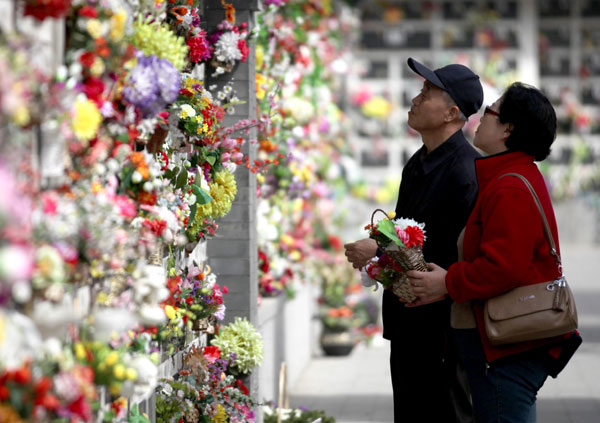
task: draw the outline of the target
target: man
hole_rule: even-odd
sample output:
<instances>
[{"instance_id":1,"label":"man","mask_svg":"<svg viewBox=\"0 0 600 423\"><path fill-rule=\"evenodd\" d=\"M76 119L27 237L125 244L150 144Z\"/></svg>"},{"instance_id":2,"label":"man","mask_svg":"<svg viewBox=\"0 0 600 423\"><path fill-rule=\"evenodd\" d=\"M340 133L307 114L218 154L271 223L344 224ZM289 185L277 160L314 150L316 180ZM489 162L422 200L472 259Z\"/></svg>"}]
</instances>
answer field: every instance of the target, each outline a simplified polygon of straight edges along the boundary
<instances>
[{"instance_id":1,"label":"man","mask_svg":"<svg viewBox=\"0 0 600 423\"><path fill-rule=\"evenodd\" d=\"M408 114L408 125L421 135L423 146L409 160L403 170L396 211L396 216L410 218L425 224L426 238L423 251L426 262L434 262L445 268L457 260L457 240L475 202L477 189L474 160L480 156L465 138L462 129L468 117L478 111L483 101L483 90L478 76L465 66L452 64L433 71L410 57L407 66L425 79L421 92L412 101L412 106ZM385 290L383 300L383 336L391 342L390 362L394 399L394 422L472 422L471 407L464 373L458 369L455 350L449 329L450 301L443 296L422 307L405 306L391 290ZM345 245L347 258L355 268L362 268L377 252L377 245L373 239L363 239Z\"/></svg>"}]
</instances>

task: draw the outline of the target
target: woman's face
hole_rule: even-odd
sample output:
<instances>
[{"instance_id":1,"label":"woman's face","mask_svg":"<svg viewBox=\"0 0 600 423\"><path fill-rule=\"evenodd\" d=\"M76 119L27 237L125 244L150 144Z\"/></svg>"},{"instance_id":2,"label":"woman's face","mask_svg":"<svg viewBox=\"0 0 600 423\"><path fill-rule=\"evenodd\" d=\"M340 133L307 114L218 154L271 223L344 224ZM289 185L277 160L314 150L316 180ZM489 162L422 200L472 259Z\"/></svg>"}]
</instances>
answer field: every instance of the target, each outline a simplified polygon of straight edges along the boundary
<instances>
[{"instance_id":1,"label":"woman's face","mask_svg":"<svg viewBox=\"0 0 600 423\"><path fill-rule=\"evenodd\" d=\"M505 143L510 133L510 124L500 124L498 113L502 98L498 98L491 106L487 106L480 120L480 124L475 134L474 141L474 145L488 155L500 153L507 150Z\"/></svg>"}]
</instances>

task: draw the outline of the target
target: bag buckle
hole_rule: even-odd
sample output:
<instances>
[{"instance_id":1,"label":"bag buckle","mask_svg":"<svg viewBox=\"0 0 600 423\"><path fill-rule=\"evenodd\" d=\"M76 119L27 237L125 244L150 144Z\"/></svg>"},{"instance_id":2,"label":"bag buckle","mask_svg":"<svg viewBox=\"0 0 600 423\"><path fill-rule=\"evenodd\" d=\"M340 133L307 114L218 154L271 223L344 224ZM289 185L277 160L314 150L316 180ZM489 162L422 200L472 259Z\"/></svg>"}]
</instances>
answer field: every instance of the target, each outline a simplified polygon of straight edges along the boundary
<instances>
[{"instance_id":1,"label":"bag buckle","mask_svg":"<svg viewBox=\"0 0 600 423\"><path fill-rule=\"evenodd\" d=\"M562 288L566 286L566 280L564 276L562 276L545 286L548 291L554 291L556 287L557 288Z\"/></svg>"}]
</instances>

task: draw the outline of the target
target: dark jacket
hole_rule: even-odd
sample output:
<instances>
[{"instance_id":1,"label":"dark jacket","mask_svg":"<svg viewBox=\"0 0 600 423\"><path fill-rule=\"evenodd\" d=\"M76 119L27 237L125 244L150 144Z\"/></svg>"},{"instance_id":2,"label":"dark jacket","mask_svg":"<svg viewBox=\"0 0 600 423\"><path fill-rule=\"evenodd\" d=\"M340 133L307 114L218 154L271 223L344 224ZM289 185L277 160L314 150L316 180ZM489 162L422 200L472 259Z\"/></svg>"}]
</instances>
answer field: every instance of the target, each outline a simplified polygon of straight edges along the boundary
<instances>
[{"instance_id":1,"label":"dark jacket","mask_svg":"<svg viewBox=\"0 0 600 423\"><path fill-rule=\"evenodd\" d=\"M477 185L475 171L475 159L480 156L460 130L429 154L424 146L410 158L403 170L396 211L397 217L411 218L425 225L426 239L423 250L425 260L447 268L457 261L457 239L465 224L475 202L477 191ZM428 327L433 320L447 326L449 319L449 301L444 301L420 307L406 308L391 291L385 290L383 301L383 319L384 331L383 336L387 339L397 338L410 331Z\"/></svg>"},{"instance_id":2,"label":"dark jacket","mask_svg":"<svg viewBox=\"0 0 600 423\"><path fill-rule=\"evenodd\" d=\"M465 228L464 243L464 260L451 266L446 277L446 285L450 296L456 303L472 300L477 324L487 360L492 361L500 358L538 348L544 345L556 343L557 338L494 347L488 342L483 323L483 300L496 296L519 286L554 280L560 276L555 259L550 253L550 247L544 235L542 218L527 186L518 177L508 176L498 179L501 175L511 172L521 174L530 182L540 199L558 250L559 246L557 228L553 208L543 177L534 162L533 156L520 152L507 152L476 160L479 193L476 204Z\"/></svg>"}]
</instances>

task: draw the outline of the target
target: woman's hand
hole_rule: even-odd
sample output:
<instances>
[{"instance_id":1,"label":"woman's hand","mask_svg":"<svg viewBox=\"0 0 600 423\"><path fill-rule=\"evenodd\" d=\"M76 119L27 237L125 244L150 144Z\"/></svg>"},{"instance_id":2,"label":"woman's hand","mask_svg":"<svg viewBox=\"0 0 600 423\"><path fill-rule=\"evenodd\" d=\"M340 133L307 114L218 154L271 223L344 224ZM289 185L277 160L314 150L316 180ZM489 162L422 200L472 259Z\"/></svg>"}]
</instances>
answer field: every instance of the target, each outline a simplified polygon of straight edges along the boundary
<instances>
[{"instance_id":1,"label":"woman's hand","mask_svg":"<svg viewBox=\"0 0 600 423\"><path fill-rule=\"evenodd\" d=\"M447 271L434 263L429 263L427 267L431 270L428 272L424 272L412 270L405 272L411 285L413 292L418 298L415 302L405 305L409 307L423 305L442 300L447 292L445 281Z\"/></svg>"}]
</instances>

